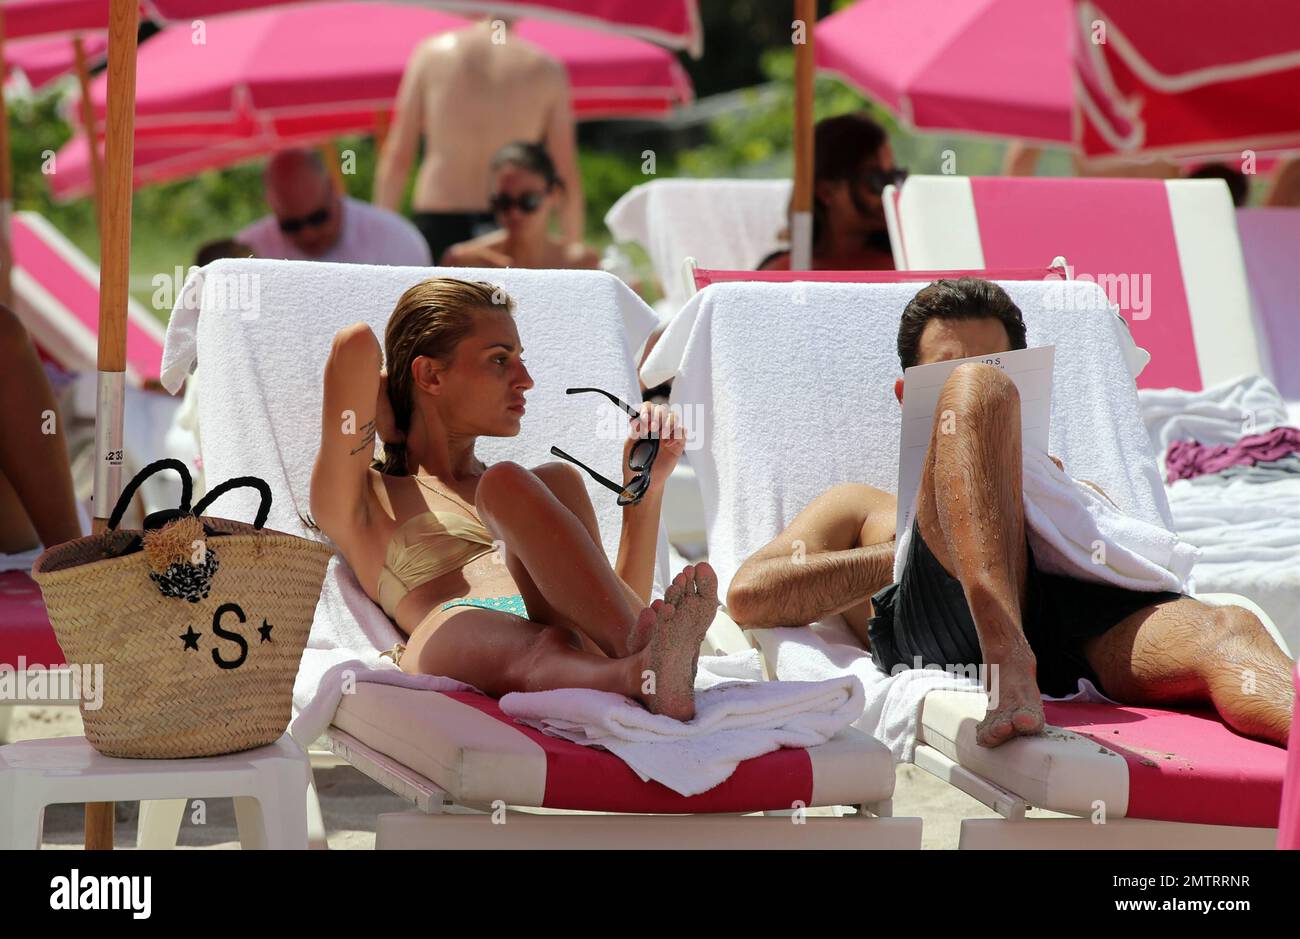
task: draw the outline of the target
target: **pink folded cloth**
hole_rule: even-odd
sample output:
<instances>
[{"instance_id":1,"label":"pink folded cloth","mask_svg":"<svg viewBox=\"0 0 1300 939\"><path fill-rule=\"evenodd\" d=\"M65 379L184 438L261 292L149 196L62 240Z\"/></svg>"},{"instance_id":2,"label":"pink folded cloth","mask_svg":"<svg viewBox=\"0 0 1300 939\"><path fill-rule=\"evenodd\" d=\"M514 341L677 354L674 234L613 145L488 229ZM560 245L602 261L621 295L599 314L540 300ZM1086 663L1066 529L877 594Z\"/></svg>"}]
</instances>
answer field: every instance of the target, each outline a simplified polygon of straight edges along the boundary
<instances>
[{"instance_id":1,"label":"pink folded cloth","mask_svg":"<svg viewBox=\"0 0 1300 939\"><path fill-rule=\"evenodd\" d=\"M1300 452L1300 427L1280 426L1265 432L1242 437L1236 443L1208 446L1193 440L1175 440L1170 443L1166 455L1166 482L1171 483L1179 479L1189 479L1197 476L1216 473L1233 466L1270 462Z\"/></svg>"}]
</instances>

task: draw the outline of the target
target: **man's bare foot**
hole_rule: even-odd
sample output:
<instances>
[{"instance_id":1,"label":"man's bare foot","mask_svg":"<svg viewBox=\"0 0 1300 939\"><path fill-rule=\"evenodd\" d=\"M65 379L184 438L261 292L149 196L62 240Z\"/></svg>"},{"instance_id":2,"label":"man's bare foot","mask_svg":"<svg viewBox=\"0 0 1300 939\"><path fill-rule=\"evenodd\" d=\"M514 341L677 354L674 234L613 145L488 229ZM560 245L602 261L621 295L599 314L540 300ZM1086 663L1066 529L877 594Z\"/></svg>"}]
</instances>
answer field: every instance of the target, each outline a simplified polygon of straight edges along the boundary
<instances>
[{"instance_id":1,"label":"man's bare foot","mask_svg":"<svg viewBox=\"0 0 1300 939\"><path fill-rule=\"evenodd\" d=\"M1036 679L1036 664L1032 653L1027 650L1000 657L992 676L993 686L990 690L990 705L985 717L976 727L976 743L986 747L996 747L1015 736L1039 734L1043 731L1045 720L1040 691Z\"/></svg>"},{"instance_id":2,"label":"man's bare foot","mask_svg":"<svg viewBox=\"0 0 1300 939\"><path fill-rule=\"evenodd\" d=\"M649 711L687 722L694 717L694 681L699 649L718 607L716 574L707 563L685 567L667 588L664 599L648 608L654 617L649 644L643 652L653 679L653 692L639 695ZM638 622L647 614L644 610Z\"/></svg>"}]
</instances>

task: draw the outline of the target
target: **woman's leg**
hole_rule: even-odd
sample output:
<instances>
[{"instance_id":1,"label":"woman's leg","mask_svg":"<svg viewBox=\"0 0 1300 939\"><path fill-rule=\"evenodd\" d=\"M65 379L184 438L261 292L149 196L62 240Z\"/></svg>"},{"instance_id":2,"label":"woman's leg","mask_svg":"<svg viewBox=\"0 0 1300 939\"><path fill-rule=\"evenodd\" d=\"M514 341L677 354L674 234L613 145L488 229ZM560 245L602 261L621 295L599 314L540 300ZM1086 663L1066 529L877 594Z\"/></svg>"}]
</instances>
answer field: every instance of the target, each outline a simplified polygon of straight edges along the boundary
<instances>
[{"instance_id":1,"label":"woman's leg","mask_svg":"<svg viewBox=\"0 0 1300 939\"><path fill-rule=\"evenodd\" d=\"M492 465L479 481L475 501L483 521L504 546L506 561L531 613L553 625L570 626L581 631L604 654L618 659L640 644L633 630L641 607L613 570L597 538L540 476L517 464L506 462Z\"/></svg>"},{"instance_id":2,"label":"woman's leg","mask_svg":"<svg viewBox=\"0 0 1300 939\"><path fill-rule=\"evenodd\" d=\"M442 675L470 684L491 695L568 688L588 688L619 693L639 701L651 711L681 720L694 717L694 681L700 644L717 608L716 579L707 563L679 573L665 593L676 601L657 600L637 615L636 627L651 638L642 650L619 659L581 650L578 633L563 627L539 624L505 612L475 607L455 608L451 613L430 615L412 634L401 657L401 668L408 673Z\"/></svg>"},{"instance_id":3,"label":"woman's leg","mask_svg":"<svg viewBox=\"0 0 1300 939\"><path fill-rule=\"evenodd\" d=\"M0 494L5 510L0 516L0 551L11 552L35 547L34 539L49 547L81 536L66 442L58 417L56 404L43 368L24 327L12 311L0 305L0 398L5 404L0 414Z\"/></svg>"},{"instance_id":4,"label":"woman's leg","mask_svg":"<svg viewBox=\"0 0 1300 939\"><path fill-rule=\"evenodd\" d=\"M442 675L466 682L495 697L511 692L551 690L557 688L592 688L641 698L641 672L649 666L646 652L617 660L579 650L575 634L562 627L542 625L501 611L465 606L442 616L432 617L413 631L401 659L401 668L408 673Z\"/></svg>"}]
</instances>

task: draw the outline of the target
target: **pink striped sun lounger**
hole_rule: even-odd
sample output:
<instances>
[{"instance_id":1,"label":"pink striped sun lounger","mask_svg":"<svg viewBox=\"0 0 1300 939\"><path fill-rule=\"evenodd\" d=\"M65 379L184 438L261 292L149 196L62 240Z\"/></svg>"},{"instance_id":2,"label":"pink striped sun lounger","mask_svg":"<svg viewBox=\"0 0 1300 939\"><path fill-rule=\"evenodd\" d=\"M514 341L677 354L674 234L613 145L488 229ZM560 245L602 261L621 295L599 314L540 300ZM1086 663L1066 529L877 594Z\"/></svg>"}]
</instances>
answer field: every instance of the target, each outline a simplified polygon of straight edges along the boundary
<instances>
[{"instance_id":1,"label":"pink striped sun lounger","mask_svg":"<svg viewBox=\"0 0 1300 939\"><path fill-rule=\"evenodd\" d=\"M982 695L936 690L925 697L915 763L994 809L1003 818L963 820L960 848L1036 847L1040 848L1263 847L1271 846L1278 823L1288 751L1235 733L1211 709L1169 710L1080 701L1045 702L1049 734L1018 739L993 750L976 745L974 729L985 713ZM1062 276L1060 267L922 270L883 272L826 271L774 272L692 270L698 288L738 281L780 284L809 281L882 284L924 281L969 275L994 280L1045 280ZM1265 612L1249 600L1231 593L1200 596L1211 605L1239 605L1256 614L1276 637L1276 630ZM729 637L717 632L721 646L730 652L756 644L736 626ZM1033 806L1076 817L1067 819L1027 819L1024 812ZM1028 263L1027 257L999 257L1001 263ZM1296 785L1300 785L1300 764L1291 770ZM1089 824L1100 810L1105 824Z\"/></svg>"},{"instance_id":2,"label":"pink striped sun lounger","mask_svg":"<svg viewBox=\"0 0 1300 939\"><path fill-rule=\"evenodd\" d=\"M1094 279L1120 309L1137 344L1149 351L1153 359L1136 381L1139 387L1199 390L1245 374L1268 374L1257 343L1242 252L1230 197L1222 180L1189 180L916 176L885 192L885 206L897 265L900 269L997 268L1044 264L1058 257L1066 259L1073 279Z\"/></svg>"},{"instance_id":3,"label":"pink striped sun lounger","mask_svg":"<svg viewBox=\"0 0 1300 939\"><path fill-rule=\"evenodd\" d=\"M18 212L10 219L15 270L13 280L16 311L39 348L68 371L92 371L96 368L99 307L99 271L90 259L37 212ZM127 382L138 387L159 376L164 330L161 323L133 300L128 302L127 333Z\"/></svg>"}]
</instances>

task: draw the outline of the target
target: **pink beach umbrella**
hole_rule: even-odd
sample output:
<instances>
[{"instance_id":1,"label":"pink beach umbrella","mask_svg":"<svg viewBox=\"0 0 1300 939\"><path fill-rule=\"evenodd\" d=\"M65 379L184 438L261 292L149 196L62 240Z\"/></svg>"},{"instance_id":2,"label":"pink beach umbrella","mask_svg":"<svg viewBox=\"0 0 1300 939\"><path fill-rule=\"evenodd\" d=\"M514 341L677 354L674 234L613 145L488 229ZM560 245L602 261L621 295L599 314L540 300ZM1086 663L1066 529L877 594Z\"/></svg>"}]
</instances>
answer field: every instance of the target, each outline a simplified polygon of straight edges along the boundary
<instances>
[{"instance_id":1,"label":"pink beach umbrella","mask_svg":"<svg viewBox=\"0 0 1300 939\"><path fill-rule=\"evenodd\" d=\"M1074 0L1074 48L1080 77L1078 101L1081 115L1076 141L1086 155L1100 156L1138 152L1172 156L1197 151L1273 151L1300 146L1300 7L1292 0Z\"/></svg>"},{"instance_id":2,"label":"pink beach umbrella","mask_svg":"<svg viewBox=\"0 0 1300 939\"><path fill-rule=\"evenodd\" d=\"M274 148L276 140L327 139L347 132L370 132L390 114L406 62L416 45L425 38L466 26L468 21L450 14L405 5L360 3L316 3L282 7L214 18L205 24L204 44L196 45L189 24L170 26L141 46L137 57L136 142L140 148L151 142L209 148L216 142L257 139ZM672 53L640 40L551 22L520 21L515 34L548 51L566 65L578 118L664 114L693 95L689 79ZM98 125L107 109L107 79L103 75L91 84L91 101ZM71 192L78 184L55 173L56 191Z\"/></svg>"},{"instance_id":3,"label":"pink beach umbrella","mask_svg":"<svg viewBox=\"0 0 1300 939\"><path fill-rule=\"evenodd\" d=\"M896 114L906 125L919 129L971 132L1065 144L1072 140L1071 0L862 0L820 22L815 32L818 68L832 72Z\"/></svg>"},{"instance_id":4,"label":"pink beach umbrella","mask_svg":"<svg viewBox=\"0 0 1300 939\"><path fill-rule=\"evenodd\" d=\"M816 33L818 66L840 76L914 128L984 134L1075 146L1088 155L1191 155L1224 151L1247 141L1266 149L1295 142L1300 135L1300 19L1293 0L1058 0L861 0L819 23ZM1092 44L1095 21L1104 22L1105 44ZM1094 114L1109 115L1109 122L1096 120Z\"/></svg>"},{"instance_id":5,"label":"pink beach umbrella","mask_svg":"<svg viewBox=\"0 0 1300 939\"><path fill-rule=\"evenodd\" d=\"M696 0L410 0L421 6L472 15L489 13L500 16L545 18L583 27L603 29L634 36L671 48L684 50L696 58L702 53L702 33ZM188 22L194 18L276 5L266 0L153 0L145 4L164 19Z\"/></svg>"},{"instance_id":6,"label":"pink beach umbrella","mask_svg":"<svg viewBox=\"0 0 1300 939\"><path fill-rule=\"evenodd\" d=\"M76 55L74 42L66 37L24 39L8 43L4 46L4 60L7 78L14 71L21 72L32 89L37 89L62 76L72 72L76 69ZM85 56L89 61L102 60L107 48L107 37L101 32L84 36L82 40Z\"/></svg>"},{"instance_id":7,"label":"pink beach umbrella","mask_svg":"<svg viewBox=\"0 0 1300 939\"><path fill-rule=\"evenodd\" d=\"M41 36L45 37L106 29L109 21L110 0L5 0L2 2L6 40Z\"/></svg>"}]
</instances>

